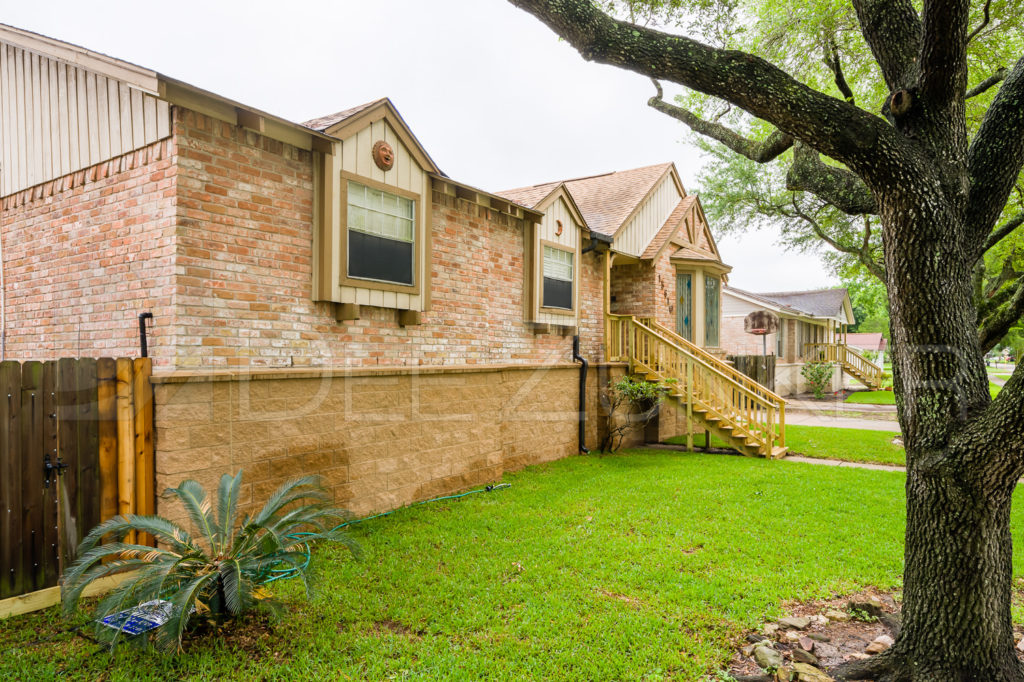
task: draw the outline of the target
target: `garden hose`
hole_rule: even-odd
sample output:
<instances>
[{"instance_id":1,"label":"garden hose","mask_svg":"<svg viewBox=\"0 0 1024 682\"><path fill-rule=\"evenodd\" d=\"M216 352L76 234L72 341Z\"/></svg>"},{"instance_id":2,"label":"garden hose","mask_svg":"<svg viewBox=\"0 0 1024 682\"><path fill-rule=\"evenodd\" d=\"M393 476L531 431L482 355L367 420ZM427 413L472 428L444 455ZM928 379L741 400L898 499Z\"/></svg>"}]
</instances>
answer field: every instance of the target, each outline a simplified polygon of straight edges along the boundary
<instances>
[{"instance_id":1,"label":"garden hose","mask_svg":"<svg viewBox=\"0 0 1024 682\"><path fill-rule=\"evenodd\" d=\"M292 578L307 568L311 559L311 551L308 543L302 543L304 559L301 565L295 565L279 569L268 569L264 578L258 582L265 585L279 580ZM405 508L441 501L461 498L471 495L499 490L511 487L510 483L502 483L461 493L433 498L413 503ZM344 522L330 529L334 531L356 524L391 515L398 510L393 510L369 516ZM315 533L303 532L296 532L286 537L297 540Z\"/></svg>"}]
</instances>

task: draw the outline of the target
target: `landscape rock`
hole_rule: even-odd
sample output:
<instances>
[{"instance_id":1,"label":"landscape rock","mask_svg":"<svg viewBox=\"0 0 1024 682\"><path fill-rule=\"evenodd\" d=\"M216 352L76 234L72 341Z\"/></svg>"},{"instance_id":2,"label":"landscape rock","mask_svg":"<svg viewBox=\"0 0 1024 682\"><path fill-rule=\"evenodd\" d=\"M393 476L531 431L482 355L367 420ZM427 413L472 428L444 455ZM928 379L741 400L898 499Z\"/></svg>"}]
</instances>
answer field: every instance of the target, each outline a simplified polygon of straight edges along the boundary
<instances>
[{"instance_id":1,"label":"landscape rock","mask_svg":"<svg viewBox=\"0 0 1024 682\"><path fill-rule=\"evenodd\" d=\"M746 640L752 644L756 644L766 640L766 637L762 636L755 633L751 633L746 636Z\"/></svg>"},{"instance_id":2,"label":"landscape rock","mask_svg":"<svg viewBox=\"0 0 1024 682\"><path fill-rule=\"evenodd\" d=\"M808 637L818 642L829 642L832 640L829 636L822 633L812 633L814 632L808 634Z\"/></svg>"},{"instance_id":3,"label":"landscape rock","mask_svg":"<svg viewBox=\"0 0 1024 682\"><path fill-rule=\"evenodd\" d=\"M791 651L791 656L793 661L813 665L818 665L818 658L808 651L800 648L796 648Z\"/></svg>"},{"instance_id":4,"label":"landscape rock","mask_svg":"<svg viewBox=\"0 0 1024 682\"><path fill-rule=\"evenodd\" d=\"M878 617L884 612L884 607L882 601L876 597L872 596L865 599L852 600L848 603L851 610L856 610L864 612L869 616Z\"/></svg>"},{"instance_id":5,"label":"landscape rock","mask_svg":"<svg viewBox=\"0 0 1024 682\"><path fill-rule=\"evenodd\" d=\"M834 682L833 678L829 676L820 670L810 665L803 663L793 663L793 672L797 675L794 679L800 682Z\"/></svg>"},{"instance_id":6,"label":"landscape rock","mask_svg":"<svg viewBox=\"0 0 1024 682\"><path fill-rule=\"evenodd\" d=\"M801 637L799 640L799 644L802 649L809 652L813 650L815 645L815 641L809 637Z\"/></svg>"},{"instance_id":7,"label":"landscape rock","mask_svg":"<svg viewBox=\"0 0 1024 682\"><path fill-rule=\"evenodd\" d=\"M804 630L808 628L811 622L810 618L804 617L785 617L778 620L779 625L783 627L799 630Z\"/></svg>"},{"instance_id":8,"label":"landscape rock","mask_svg":"<svg viewBox=\"0 0 1024 682\"><path fill-rule=\"evenodd\" d=\"M826 616L818 614L820 615L813 615L809 617L811 622L824 627L829 624L829 620Z\"/></svg>"},{"instance_id":9,"label":"landscape rock","mask_svg":"<svg viewBox=\"0 0 1024 682\"><path fill-rule=\"evenodd\" d=\"M793 673L792 669L787 666L783 666L776 670L773 678L774 682L790 682L792 679Z\"/></svg>"},{"instance_id":10,"label":"landscape rock","mask_svg":"<svg viewBox=\"0 0 1024 682\"><path fill-rule=\"evenodd\" d=\"M848 660L865 660L871 657L870 655L862 652L854 652L847 655L843 657Z\"/></svg>"},{"instance_id":11,"label":"landscape rock","mask_svg":"<svg viewBox=\"0 0 1024 682\"><path fill-rule=\"evenodd\" d=\"M847 622L851 620L851 616L849 613L835 609L830 609L825 611L825 617L831 621L842 622Z\"/></svg>"},{"instance_id":12,"label":"landscape rock","mask_svg":"<svg viewBox=\"0 0 1024 682\"><path fill-rule=\"evenodd\" d=\"M757 645L751 644L741 648L741 653L744 657L749 658L753 656L754 649L755 649Z\"/></svg>"},{"instance_id":13,"label":"landscape rock","mask_svg":"<svg viewBox=\"0 0 1024 682\"><path fill-rule=\"evenodd\" d=\"M798 643L801 637L801 635L798 631L788 630L783 633L782 639L789 643Z\"/></svg>"},{"instance_id":14,"label":"landscape rock","mask_svg":"<svg viewBox=\"0 0 1024 682\"><path fill-rule=\"evenodd\" d=\"M882 652L891 647L894 641L889 635L881 635L871 642L865 649L865 653L874 655Z\"/></svg>"},{"instance_id":15,"label":"landscape rock","mask_svg":"<svg viewBox=\"0 0 1024 682\"><path fill-rule=\"evenodd\" d=\"M1024 651L1024 638L1023 638L1018 641L1016 648L1020 651Z\"/></svg>"},{"instance_id":16,"label":"landscape rock","mask_svg":"<svg viewBox=\"0 0 1024 682\"><path fill-rule=\"evenodd\" d=\"M766 645L758 645L754 651L754 660L760 667L767 670L772 669L777 669L783 666L783 659L781 653Z\"/></svg>"},{"instance_id":17,"label":"landscape rock","mask_svg":"<svg viewBox=\"0 0 1024 682\"><path fill-rule=\"evenodd\" d=\"M768 623L764 625L762 632L768 637L774 637L780 628L778 624L774 623Z\"/></svg>"}]
</instances>

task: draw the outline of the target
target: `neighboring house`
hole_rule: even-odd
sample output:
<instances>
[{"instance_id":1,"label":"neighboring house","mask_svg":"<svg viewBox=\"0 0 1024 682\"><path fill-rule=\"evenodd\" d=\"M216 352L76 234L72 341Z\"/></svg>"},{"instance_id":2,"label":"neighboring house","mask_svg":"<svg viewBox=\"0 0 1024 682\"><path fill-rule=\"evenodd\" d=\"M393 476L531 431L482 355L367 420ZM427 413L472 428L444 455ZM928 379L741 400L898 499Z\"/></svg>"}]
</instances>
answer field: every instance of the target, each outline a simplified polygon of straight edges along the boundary
<instances>
[{"instance_id":1,"label":"neighboring house","mask_svg":"<svg viewBox=\"0 0 1024 682\"><path fill-rule=\"evenodd\" d=\"M667 164L500 193L482 191L444 175L390 101L385 98L299 125L129 63L0 24L0 144L6 357L19 360L138 354L137 314L152 311L149 347L155 366L157 487L192 476L207 484L244 466L251 495L259 497L297 473L322 473L340 503L359 511L388 508L495 479L505 470L568 455L599 441L598 384L634 369L654 378L675 378L678 410L665 410L662 435L708 427L746 453L777 454L779 404L755 385L745 399L715 386L734 371L703 350L720 352L722 262L696 197L686 194L674 165ZM580 405L573 336L591 367L585 404ZM686 366L699 390L689 402L679 378Z\"/></svg>"},{"instance_id":2,"label":"neighboring house","mask_svg":"<svg viewBox=\"0 0 1024 682\"><path fill-rule=\"evenodd\" d=\"M762 355L766 343L768 353L776 356L776 392L783 396L806 392L809 386L800 371L806 362L825 360L837 362L832 384L833 392L843 388L843 375L848 374L866 385L878 388L880 371L847 345L847 328L856 322L847 289L839 288L805 291L756 293L726 286L723 292L723 348L729 355ZM764 338L744 332L744 317L757 310L767 310L776 314L780 319L779 331Z\"/></svg>"},{"instance_id":3,"label":"neighboring house","mask_svg":"<svg viewBox=\"0 0 1024 682\"><path fill-rule=\"evenodd\" d=\"M885 361L885 353L887 349L887 341L882 333L873 333L861 332L859 333L848 333L846 336L846 344L852 348L861 352L868 351L878 354L874 361L875 364L882 365Z\"/></svg>"}]
</instances>

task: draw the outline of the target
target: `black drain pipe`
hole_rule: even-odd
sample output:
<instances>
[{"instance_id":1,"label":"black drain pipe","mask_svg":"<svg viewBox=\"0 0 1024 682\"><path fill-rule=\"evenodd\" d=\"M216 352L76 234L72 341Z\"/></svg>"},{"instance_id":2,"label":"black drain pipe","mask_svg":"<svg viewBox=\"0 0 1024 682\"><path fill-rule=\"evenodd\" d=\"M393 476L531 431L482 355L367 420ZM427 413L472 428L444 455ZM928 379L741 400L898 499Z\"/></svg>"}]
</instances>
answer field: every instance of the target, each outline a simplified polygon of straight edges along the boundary
<instances>
[{"instance_id":1,"label":"black drain pipe","mask_svg":"<svg viewBox=\"0 0 1024 682\"><path fill-rule=\"evenodd\" d=\"M148 349L147 334L146 319L153 319L153 314L149 311L138 314L138 320L139 328L141 357L144 358L148 357Z\"/></svg>"},{"instance_id":2,"label":"black drain pipe","mask_svg":"<svg viewBox=\"0 0 1024 682\"><path fill-rule=\"evenodd\" d=\"M589 450L585 446L586 401L586 382L589 363L579 352L579 334L573 336L573 360L581 363L579 378L579 399L578 422L578 431L579 451L584 454L589 454Z\"/></svg>"}]
</instances>

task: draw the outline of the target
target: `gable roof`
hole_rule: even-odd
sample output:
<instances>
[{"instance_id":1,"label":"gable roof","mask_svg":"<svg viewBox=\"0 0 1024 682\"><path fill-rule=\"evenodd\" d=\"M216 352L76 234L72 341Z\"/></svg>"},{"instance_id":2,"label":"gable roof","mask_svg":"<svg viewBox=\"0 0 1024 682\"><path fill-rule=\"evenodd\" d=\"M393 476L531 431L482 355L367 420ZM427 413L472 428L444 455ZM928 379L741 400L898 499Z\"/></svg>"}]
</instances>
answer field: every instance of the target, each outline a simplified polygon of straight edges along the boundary
<instances>
[{"instance_id":1,"label":"gable roof","mask_svg":"<svg viewBox=\"0 0 1024 682\"><path fill-rule=\"evenodd\" d=\"M306 121L302 125L323 134L329 135L337 139L342 139L380 119L386 119L410 153L427 172L445 176L416 137L389 98L384 97L341 111Z\"/></svg>"},{"instance_id":2,"label":"gable roof","mask_svg":"<svg viewBox=\"0 0 1024 682\"><path fill-rule=\"evenodd\" d=\"M671 162L651 166L565 181L591 229L613 237L658 183L672 168Z\"/></svg>"},{"instance_id":3,"label":"gable roof","mask_svg":"<svg viewBox=\"0 0 1024 682\"><path fill-rule=\"evenodd\" d=\"M388 98L381 98L351 108L303 122L302 125L324 133L329 128L352 117L373 106L384 102Z\"/></svg>"},{"instance_id":4,"label":"gable roof","mask_svg":"<svg viewBox=\"0 0 1024 682\"><path fill-rule=\"evenodd\" d=\"M664 224L655 235L641 256L641 259L653 259L660 253L665 244L675 236L678 231L678 227L697 199L695 195L688 195L681 200L666 220Z\"/></svg>"},{"instance_id":5,"label":"gable roof","mask_svg":"<svg viewBox=\"0 0 1024 682\"><path fill-rule=\"evenodd\" d=\"M656 185L673 167L673 163L663 163L634 169L547 183L501 191L496 194L525 205L532 206L550 194L553 189L563 182L582 213L588 227L593 231L609 237L614 236Z\"/></svg>"}]
</instances>

